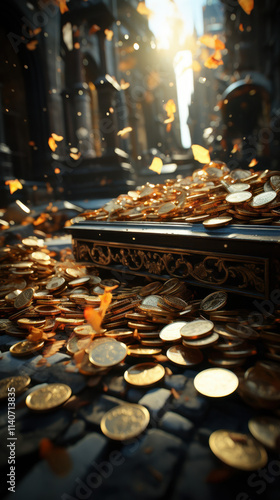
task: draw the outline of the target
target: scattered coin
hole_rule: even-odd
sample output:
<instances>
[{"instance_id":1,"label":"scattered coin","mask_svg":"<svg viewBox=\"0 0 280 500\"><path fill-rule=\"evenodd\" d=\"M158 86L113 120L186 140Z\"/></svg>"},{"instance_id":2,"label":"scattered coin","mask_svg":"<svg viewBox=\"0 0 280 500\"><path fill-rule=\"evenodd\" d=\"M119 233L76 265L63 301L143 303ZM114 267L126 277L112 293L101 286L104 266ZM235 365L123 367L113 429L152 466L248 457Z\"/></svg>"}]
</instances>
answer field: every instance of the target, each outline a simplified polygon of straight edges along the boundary
<instances>
[{"instance_id":1,"label":"scattered coin","mask_svg":"<svg viewBox=\"0 0 280 500\"><path fill-rule=\"evenodd\" d=\"M222 292L216 292L212 293L204 298L201 302L200 306L201 310L205 311L206 312L210 312L215 311L221 308L226 304L227 300L227 294L228 293L220 291Z\"/></svg>"},{"instance_id":2,"label":"scattered coin","mask_svg":"<svg viewBox=\"0 0 280 500\"><path fill-rule=\"evenodd\" d=\"M188 323L181 321L176 322L176 321L164 327L161 331L159 335L160 339L166 342L173 342L180 341L181 339L181 334L180 332L183 326L184 326Z\"/></svg>"},{"instance_id":3,"label":"scattered coin","mask_svg":"<svg viewBox=\"0 0 280 500\"><path fill-rule=\"evenodd\" d=\"M165 374L165 370L163 366L159 364L151 363L141 363L131 367L124 373L124 377L127 382L132 385L139 386L146 386L155 384L163 378Z\"/></svg>"},{"instance_id":4,"label":"scattered coin","mask_svg":"<svg viewBox=\"0 0 280 500\"><path fill-rule=\"evenodd\" d=\"M196 339L201 338L208 335L213 329L214 328L214 324L212 321L208 320L201 320L197 319L187 323L180 329L180 333L182 338L185 339Z\"/></svg>"},{"instance_id":5,"label":"scattered coin","mask_svg":"<svg viewBox=\"0 0 280 500\"><path fill-rule=\"evenodd\" d=\"M171 347L167 350L166 355L170 361L176 364L183 366L192 366L200 363L203 359L203 355L199 349L189 349L181 345L177 345Z\"/></svg>"},{"instance_id":6,"label":"scattered coin","mask_svg":"<svg viewBox=\"0 0 280 500\"><path fill-rule=\"evenodd\" d=\"M135 438L145 430L149 423L150 417L149 411L144 406L136 404L124 404L115 407L108 411L102 418L100 426L103 433L104 434L111 439L123 441L124 440Z\"/></svg>"},{"instance_id":7,"label":"scattered coin","mask_svg":"<svg viewBox=\"0 0 280 500\"><path fill-rule=\"evenodd\" d=\"M94 341L89 352L89 358L90 362L97 366L106 367L110 367L120 363L126 357L127 351L127 346L123 343L116 340L107 338L107 342L105 343L103 342L100 344Z\"/></svg>"},{"instance_id":8,"label":"scattered coin","mask_svg":"<svg viewBox=\"0 0 280 500\"><path fill-rule=\"evenodd\" d=\"M44 341L34 342L26 340L19 342L10 347L10 353L14 356L18 357L22 357L27 356L41 349L44 345Z\"/></svg>"},{"instance_id":9,"label":"scattered coin","mask_svg":"<svg viewBox=\"0 0 280 500\"><path fill-rule=\"evenodd\" d=\"M229 216L220 216L216 217L212 217L203 221L203 225L207 228L214 228L223 227L227 225L231 222L233 221L233 217Z\"/></svg>"},{"instance_id":10,"label":"scattered coin","mask_svg":"<svg viewBox=\"0 0 280 500\"><path fill-rule=\"evenodd\" d=\"M259 416L253 418L249 420L248 426L250 431L254 438L261 443L265 447L275 451L279 451L280 429L280 420L269 416Z\"/></svg>"},{"instance_id":11,"label":"scattered coin","mask_svg":"<svg viewBox=\"0 0 280 500\"><path fill-rule=\"evenodd\" d=\"M34 293L34 289L32 288L28 288L24 290L16 297L16 298L14 302L14 308L17 309L22 309L26 307L31 303Z\"/></svg>"},{"instance_id":12,"label":"scattered coin","mask_svg":"<svg viewBox=\"0 0 280 500\"><path fill-rule=\"evenodd\" d=\"M59 383L53 383L35 390L28 395L26 399L26 404L31 410L38 411L46 411L51 410L60 406L66 402L70 397L72 392L70 387L68 385Z\"/></svg>"},{"instance_id":13,"label":"scattered coin","mask_svg":"<svg viewBox=\"0 0 280 500\"><path fill-rule=\"evenodd\" d=\"M233 393L237 388L239 383L238 378L234 373L229 370L222 368L212 368L201 371L195 378L194 381L194 385L197 391L202 394L209 397L224 397L229 395Z\"/></svg>"},{"instance_id":14,"label":"scattered coin","mask_svg":"<svg viewBox=\"0 0 280 500\"><path fill-rule=\"evenodd\" d=\"M31 381L30 377L27 375L23 375L21 376L13 376L6 378L0 380L0 400L5 399L8 397L9 393L8 389L9 389L13 388L15 391L15 395L21 394L26 388L30 383Z\"/></svg>"}]
</instances>

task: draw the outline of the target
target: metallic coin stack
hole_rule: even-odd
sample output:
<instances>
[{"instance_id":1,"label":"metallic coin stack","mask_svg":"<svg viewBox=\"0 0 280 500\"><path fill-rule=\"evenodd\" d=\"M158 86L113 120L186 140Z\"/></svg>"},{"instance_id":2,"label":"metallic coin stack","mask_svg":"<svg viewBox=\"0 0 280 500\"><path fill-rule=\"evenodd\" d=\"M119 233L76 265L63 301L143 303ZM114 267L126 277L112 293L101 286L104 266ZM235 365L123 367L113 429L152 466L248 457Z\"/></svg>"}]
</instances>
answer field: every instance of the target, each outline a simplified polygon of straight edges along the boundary
<instances>
[{"instance_id":1,"label":"metallic coin stack","mask_svg":"<svg viewBox=\"0 0 280 500\"><path fill-rule=\"evenodd\" d=\"M167 180L165 184L154 184L147 183L136 190L119 196L107 203L101 208L97 210L89 210L80 216L87 220L130 221L152 221L156 222L167 221L195 223L203 223L206 228L210 229L224 226L231 223L240 224L267 224L280 225L280 176L278 171L274 172L268 170L256 172L249 170L235 169L230 171L224 162L215 161L206 165L200 170L196 170L190 177Z\"/></svg>"}]
</instances>

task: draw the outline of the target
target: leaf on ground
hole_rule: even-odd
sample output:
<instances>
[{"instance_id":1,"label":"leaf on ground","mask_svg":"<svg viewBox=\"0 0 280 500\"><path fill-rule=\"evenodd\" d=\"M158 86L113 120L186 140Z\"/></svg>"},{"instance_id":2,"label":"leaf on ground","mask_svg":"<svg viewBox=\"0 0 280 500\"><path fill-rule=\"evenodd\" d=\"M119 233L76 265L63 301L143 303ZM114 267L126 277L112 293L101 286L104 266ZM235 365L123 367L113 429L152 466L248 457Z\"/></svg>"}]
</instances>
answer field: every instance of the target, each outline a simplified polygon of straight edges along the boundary
<instances>
[{"instance_id":1,"label":"leaf on ground","mask_svg":"<svg viewBox=\"0 0 280 500\"><path fill-rule=\"evenodd\" d=\"M42 355L46 358L50 357L55 354L65 345L66 341L67 340L58 340L47 346L43 351Z\"/></svg>"}]
</instances>

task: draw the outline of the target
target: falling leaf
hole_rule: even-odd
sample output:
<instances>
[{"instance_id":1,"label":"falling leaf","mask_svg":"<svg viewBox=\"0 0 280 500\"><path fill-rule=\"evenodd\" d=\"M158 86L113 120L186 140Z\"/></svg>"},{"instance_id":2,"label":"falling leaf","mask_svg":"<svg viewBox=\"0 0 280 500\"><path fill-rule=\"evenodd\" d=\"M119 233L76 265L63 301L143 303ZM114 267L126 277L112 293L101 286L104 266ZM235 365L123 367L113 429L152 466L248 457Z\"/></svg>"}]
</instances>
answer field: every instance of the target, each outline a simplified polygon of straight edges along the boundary
<instances>
[{"instance_id":1,"label":"falling leaf","mask_svg":"<svg viewBox=\"0 0 280 500\"><path fill-rule=\"evenodd\" d=\"M23 187L19 180L17 179L11 179L13 180L9 180L5 181L5 185L9 185L10 190L10 194L12 194L19 189L23 189Z\"/></svg>"},{"instance_id":2,"label":"falling leaf","mask_svg":"<svg viewBox=\"0 0 280 500\"><path fill-rule=\"evenodd\" d=\"M59 2L59 6L61 14L63 14L68 11L69 11L69 9L66 3L66 0L58 0Z\"/></svg>"},{"instance_id":3,"label":"falling leaf","mask_svg":"<svg viewBox=\"0 0 280 500\"><path fill-rule=\"evenodd\" d=\"M80 49L80 43L79 42L75 42L74 47L76 50Z\"/></svg>"},{"instance_id":4,"label":"falling leaf","mask_svg":"<svg viewBox=\"0 0 280 500\"><path fill-rule=\"evenodd\" d=\"M64 139L63 136L58 135L54 133L51 134L51 135L54 140L58 142L62 141Z\"/></svg>"},{"instance_id":5,"label":"falling leaf","mask_svg":"<svg viewBox=\"0 0 280 500\"><path fill-rule=\"evenodd\" d=\"M172 127L171 123L168 123L166 127L166 132L169 133L170 132Z\"/></svg>"},{"instance_id":6,"label":"falling leaf","mask_svg":"<svg viewBox=\"0 0 280 500\"><path fill-rule=\"evenodd\" d=\"M168 119L164 120L164 124L168 124L173 122L174 120L174 115L170 118L166 118Z\"/></svg>"},{"instance_id":7,"label":"falling leaf","mask_svg":"<svg viewBox=\"0 0 280 500\"><path fill-rule=\"evenodd\" d=\"M249 168L251 168L257 165L258 163L258 162L255 158L253 159L252 159L249 165Z\"/></svg>"},{"instance_id":8,"label":"falling leaf","mask_svg":"<svg viewBox=\"0 0 280 500\"><path fill-rule=\"evenodd\" d=\"M130 83L124 81L126 80L122 79L121 78L120 86L122 90L125 90L130 87Z\"/></svg>"},{"instance_id":9,"label":"falling leaf","mask_svg":"<svg viewBox=\"0 0 280 500\"><path fill-rule=\"evenodd\" d=\"M136 9L139 14L147 16L149 18L155 13L152 10L147 7L144 1L140 1L137 6L137 9Z\"/></svg>"},{"instance_id":10,"label":"falling leaf","mask_svg":"<svg viewBox=\"0 0 280 500\"><path fill-rule=\"evenodd\" d=\"M204 62L204 66L210 69L214 69L218 67L219 65L223 65L223 61L218 59L217 59L212 55Z\"/></svg>"},{"instance_id":11,"label":"falling leaf","mask_svg":"<svg viewBox=\"0 0 280 500\"><path fill-rule=\"evenodd\" d=\"M153 90L158 87L161 81L160 73L154 70L150 72L147 78L147 86L149 90Z\"/></svg>"},{"instance_id":12,"label":"falling leaf","mask_svg":"<svg viewBox=\"0 0 280 500\"><path fill-rule=\"evenodd\" d=\"M30 41L30 42L26 44L26 48L31 51L35 50L38 44L38 40L34 40Z\"/></svg>"},{"instance_id":13,"label":"falling leaf","mask_svg":"<svg viewBox=\"0 0 280 500\"><path fill-rule=\"evenodd\" d=\"M250 14L254 7L254 0L238 0L238 2L241 7L247 15L251 15Z\"/></svg>"},{"instance_id":14,"label":"falling leaf","mask_svg":"<svg viewBox=\"0 0 280 500\"><path fill-rule=\"evenodd\" d=\"M55 174L59 174L60 173L60 169L59 168L55 168L54 171Z\"/></svg>"},{"instance_id":15,"label":"falling leaf","mask_svg":"<svg viewBox=\"0 0 280 500\"><path fill-rule=\"evenodd\" d=\"M210 155L208 150L203 147L199 145L193 145L191 146L194 158L197 161L205 164L210 163L211 160Z\"/></svg>"},{"instance_id":16,"label":"falling leaf","mask_svg":"<svg viewBox=\"0 0 280 500\"><path fill-rule=\"evenodd\" d=\"M64 345L66 341L67 340L58 340L60 341L56 341L49 345L44 349L42 354L44 358L46 358L50 357L58 352Z\"/></svg>"},{"instance_id":17,"label":"falling leaf","mask_svg":"<svg viewBox=\"0 0 280 500\"><path fill-rule=\"evenodd\" d=\"M93 34L101 30L101 29L98 25L94 24L94 26L93 24L89 30L89 34Z\"/></svg>"},{"instance_id":18,"label":"falling leaf","mask_svg":"<svg viewBox=\"0 0 280 500\"><path fill-rule=\"evenodd\" d=\"M45 459L52 471L58 476L64 476L68 475L72 468L72 460L66 448L55 446L48 438L44 438L40 441L39 448L39 452L42 459Z\"/></svg>"},{"instance_id":19,"label":"falling leaf","mask_svg":"<svg viewBox=\"0 0 280 500\"><path fill-rule=\"evenodd\" d=\"M118 131L117 135L122 137L129 133L133 130L132 127L125 127L125 128L119 131Z\"/></svg>"},{"instance_id":20,"label":"falling leaf","mask_svg":"<svg viewBox=\"0 0 280 500\"><path fill-rule=\"evenodd\" d=\"M162 166L163 166L163 162L160 158L156 157L154 157L152 162L150 166L149 167L150 170L154 171L159 174L161 174Z\"/></svg>"},{"instance_id":21,"label":"falling leaf","mask_svg":"<svg viewBox=\"0 0 280 500\"><path fill-rule=\"evenodd\" d=\"M29 329L29 335L27 336L27 340L33 342L37 342L41 340L42 340L44 332L41 329L34 327L31 326Z\"/></svg>"},{"instance_id":22,"label":"falling leaf","mask_svg":"<svg viewBox=\"0 0 280 500\"><path fill-rule=\"evenodd\" d=\"M57 145L53 137L49 137L48 142L48 144L50 148L54 153L55 149L56 151Z\"/></svg>"},{"instance_id":23,"label":"falling leaf","mask_svg":"<svg viewBox=\"0 0 280 500\"><path fill-rule=\"evenodd\" d=\"M105 315L106 311L110 304L112 299L112 294L105 289L105 290L104 294L99 296L100 300L100 305L98 309L94 309L90 307L86 307L84 311L84 315L86 320L90 323L93 328L95 332L100 333L101 329L101 324Z\"/></svg>"},{"instance_id":24,"label":"falling leaf","mask_svg":"<svg viewBox=\"0 0 280 500\"><path fill-rule=\"evenodd\" d=\"M237 153L235 152L240 151L240 144L236 143L233 145L232 151L231 149L231 153Z\"/></svg>"},{"instance_id":25,"label":"falling leaf","mask_svg":"<svg viewBox=\"0 0 280 500\"><path fill-rule=\"evenodd\" d=\"M78 160L80 158L81 154L81 152L77 153L72 153L71 151L70 156L71 158L75 160Z\"/></svg>"},{"instance_id":26,"label":"falling leaf","mask_svg":"<svg viewBox=\"0 0 280 500\"><path fill-rule=\"evenodd\" d=\"M176 105L173 99L169 99L165 105L164 104L164 109L165 109L169 118L173 116L176 111Z\"/></svg>"},{"instance_id":27,"label":"falling leaf","mask_svg":"<svg viewBox=\"0 0 280 500\"><path fill-rule=\"evenodd\" d=\"M35 146L35 142L33 141L29 141L28 144L29 146L34 147Z\"/></svg>"},{"instance_id":28,"label":"falling leaf","mask_svg":"<svg viewBox=\"0 0 280 500\"><path fill-rule=\"evenodd\" d=\"M36 226L37 226L45 222L49 217L49 215L44 213L41 213L37 219L33 221L33 225Z\"/></svg>"},{"instance_id":29,"label":"falling leaf","mask_svg":"<svg viewBox=\"0 0 280 500\"><path fill-rule=\"evenodd\" d=\"M112 40L114 33L112 30L106 29L105 28L104 32L107 40L110 41Z\"/></svg>"},{"instance_id":30,"label":"falling leaf","mask_svg":"<svg viewBox=\"0 0 280 500\"><path fill-rule=\"evenodd\" d=\"M76 365L77 366L79 367L81 364L85 355L85 349L82 349L80 350L74 354L73 358ZM69 369L71 368L70 366ZM72 372L72 369L71 370Z\"/></svg>"},{"instance_id":31,"label":"falling leaf","mask_svg":"<svg viewBox=\"0 0 280 500\"><path fill-rule=\"evenodd\" d=\"M240 23L239 26L239 30L242 32L244 32L244 27L242 23Z\"/></svg>"},{"instance_id":32,"label":"falling leaf","mask_svg":"<svg viewBox=\"0 0 280 500\"><path fill-rule=\"evenodd\" d=\"M194 72L200 72L201 70L201 66L199 62L195 60L194 60L192 64L192 68Z\"/></svg>"},{"instance_id":33,"label":"falling leaf","mask_svg":"<svg viewBox=\"0 0 280 500\"><path fill-rule=\"evenodd\" d=\"M221 50L225 49L225 44L215 35L206 35L208 34L201 36L199 39L200 42L205 45L209 48L217 50Z\"/></svg>"}]
</instances>

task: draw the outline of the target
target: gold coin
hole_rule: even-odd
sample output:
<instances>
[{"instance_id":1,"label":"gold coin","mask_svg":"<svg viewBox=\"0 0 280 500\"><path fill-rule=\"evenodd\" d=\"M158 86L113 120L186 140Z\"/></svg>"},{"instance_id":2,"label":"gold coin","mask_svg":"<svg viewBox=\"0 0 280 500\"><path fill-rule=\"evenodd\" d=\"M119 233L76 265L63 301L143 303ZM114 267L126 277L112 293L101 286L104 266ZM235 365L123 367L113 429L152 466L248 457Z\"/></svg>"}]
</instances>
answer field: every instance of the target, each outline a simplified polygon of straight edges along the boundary
<instances>
[{"instance_id":1,"label":"gold coin","mask_svg":"<svg viewBox=\"0 0 280 500\"><path fill-rule=\"evenodd\" d=\"M91 363L97 366L104 367L110 367L119 364L126 357L127 351L127 346L123 343L116 340L107 338L107 342L105 343L98 344L94 341L89 353L89 359Z\"/></svg>"},{"instance_id":2,"label":"gold coin","mask_svg":"<svg viewBox=\"0 0 280 500\"><path fill-rule=\"evenodd\" d=\"M180 333L182 338L185 339L196 339L201 338L208 335L213 329L214 328L214 324L212 321L208 320L203 320L197 319L190 322L188 322L181 328Z\"/></svg>"},{"instance_id":3,"label":"gold coin","mask_svg":"<svg viewBox=\"0 0 280 500\"><path fill-rule=\"evenodd\" d=\"M248 435L221 429L212 433L209 439L209 446L213 453L223 462L232 467L243 470L250 471L261 469L266 465L268 458L265 448Z\"/></svg>"},{"instance_id":4,"label":"gold coin","mask_svg":"<svg viewBox=\"0 0 280 500\"><path fill-rule=\"evenodd\" d=\"M24 290L16 297L16 298L14 302L14 308L17 309L22 309L28 306L30 303L33 297L34 293L34 289L32 288L28 288Z\"/></svg>"},{"instance_id":5,"label":"gold coin","mask_svg":"<svg viewBox=\"0 0 280 500\"><path fill-rule=\"evenodd\" d=\"M53 316L61 314L61 309L56 308L51 305L39 305L34 308L34 310L37 314L47 316Z\"/></svg>"},{"instance_id":6,"label":"gold coin","mask_svg":"<svg viewBox=\"0 0 280 500\"><path fill-rule=\"evenodd\" d=\"M237 204L242 203L249 201L252 197L252 195L250 192L246 191L242 191L242 192L233 193L226 196L226 201L229 203Z\"/></svg>"},{"instance_id":7,"label":"gold coin","mask_svg":"<svg viewBox=\"0 0 280 500\"><path fill-rule=\"evenodd\" d=\"M189 349L181 345L173 346L168 349L166 355L169 360L176 364L184 366L192 366L200 363L203 359L203 355L199 349Z\"/></svg>"},{"instance_id":8,"label":"gold coin","mask_svg":"<svg viewBox=\"0 0 280 500\"><path fill-rule=\"evenodd\" d=\"M128 346L128 349L127 354L131 356L138 357L146 357L157 355L161 353L163 349L159 348L152 348L140 347L136 345L130 345L132 346Z\"/></svg>"},{"instance_id":9,"label":"gold coin","mask_svg":"<svg viewBox=\"0 0 280 500\"><path fill-rule=\"evenodd\" d=\"M53 277L46 285L46 290L51 291L56 291L58 290L65 285L65 279L62 277Z\"/></svg>"},{"instance_id":10,"label":"gold coin","mask_svg":"<svg viewBox=\"0 0 280 500\"><path fill-rule=\"evenodd\" d=\"M180 341L181 339L181 334L180 332L183 326L187 325L187 323L183 321L177 321L179 322L174 322L170 324L169 324L162 329L159 335L160 339L166 342L173 342Z\"/></svg>"},{"instance_id":11,"label":"gold coin","mask_svg":"<svg viewBox=\"0 0 280 500\"><path fill-rule=\"evenodd\" d=\"M158 214L160 215L164 215L173 211L177 208L175 204L174 206L174 203L170 202L169 203L165 203L160 206L158 210Z\"/></svg>"},{"instance_id":12,"label":"gold coin","mask_svg":"<svg viewBox=\"0 0 280 500\"><path fill-rule=\"evenodd\" d=\"M27 396L26 400L26 404L31 410L38 411L46 411L51 410L65 403L70 397L72 393L71 389L68 385L59 383L53 383L35 390Z\"/></svg>"},{"instance_id":13,"label":"gold coin","mask_svg":"<svg viewBox=\"0 0 280 500\"><path fill-rule=\"evenodd\" d=\"M84 319L80 318L82 319L59 317L54 321L59 324L65 324L73 326L78 326L83 324L84 323Z\"/></svg>"},{"instance_id":14,"label":"gold coin","mask_svg":"<svg viewBox=\"0 0 280 500\"><path fill-rule=\"evenodd\" d=\"M207 348L211 346L217 342L219 338L219 335L214 332L209 335L200 339L193 339L183 340L182 342L184 346L191 348Z\"/></svg>"},{"instance_id":15,"label":"gold coin","mask_svg":"<svg viewBox=\"0 0 280 500\"><path fill-rule=\"evenodd\" d=\"M85 336L89 336L95 333L95 332L92 327L92 326L88 324L83 324L85 325L78 326L74 328L74 331L77 336L81 336L81 337Z\"/></svg>"},{"instance_id":16,"label":"gold coin","mask_svg":"<svg viewBox=\"0 0 280 500\"><path fill-rule=\"evenodd\" d=\"M14 302L14 301L18 296L18 295L23 292L19 289L17 289L12 292L11 292L5 296L5 300L8 302Z\"/></svg>"},{"instance_id":17,"label":"gold coin","mask_svg":"<svg viewBox=\"0 0 280 500\"><path fill-rule=\"evenodd\" d=\"M72 354L74 354L79 351L83 349L85 349L89 347L91 342L92 342L91 337L84 338L80 338L77 336L73 336L75 337L70 338L67 344L67 351Z\"/></svg>"},{"instance_id":18,"label":"gold coin","mask_svg":"<svg viewBox=\"0 0 280 500\"><path fill-rule=\"evenodd\" d=\"M26 340L19 342L10 347L10 353L14 356L18 357L22 357L30 355L30 354L39 350L44 346L44 341L34 342Z\"/></svg>"},{"instance_id":19,"label":"gold coin","mask_svg":"<svg viewBox=\"0 0 280 500\"><path fill-rule=\"evenodd\" d=\"M135 438L145 430L149 423L150 417L149 411L144 406L136 404L123 404L113 408L106 413L102 418L100 426L103 433L104 434L111 439L123 441L122 440Z\"/></svg>"},{"instance_id":20,"label":"gold coin","mask_svg":"<svg viewBox=\"0 0 280 500\"><path fill-rule=\"evenodd\" d=\"M280 175L274 175L270 177L270 184L273 189L278 193L280 190Z\"/></svg>"},{"instance_id":21,"label":"gold coin","mask_svg":"<svg viewBox=\"0 0 280 500\"><path fill-rule=\"evenodd\" d=\"M121 329L108 330L105 334L106 337L121 340L133 337L133 331L129 329L125 328L119 328Z\"/></svg>"},{"instance_id":22,"label":"gold coin","mask_svg":"<svg viewBox=\"0 0 280 500\"><path fill-rule=\"evenodd\" d=\"M204 298L201 302L200 305L200 309L206 312L216 311L225 305L227 301L227 294L228 293L220 291L222 292L216 292L212 293Z\"/></svg>"},{"instance_id":23,"label":"gold coin","mask_svg":"<svg viewBox=\"0 0 280 500\"><path fill-rule=\"evenodd\" d=\"M227 186L227 189L229 193L235 193L249 190L251 186L250 185L250 184L239 182L241 183L237 183L230 185Z\"/></svg>"},{"instance_id":24,"label":"gold coin","mask_svg":"<svg viewBox=\"0 0 280 500\"><path fill-rule=\"evenodd\" d=\"M157 281L147 284L146 286L142 287L139 293L139 295L144 297L153 293L154 294L159 291L162 287L162 283Z\"/></svg>"},{"instance_id":25,"label":"gold coin","mask_svg":"<svg viewBox=\"0 0 280 500\"><path fill-rule=\"evenodd\" d=\"M163 301L167 303L166 304L176 310L181 311L182 311L188 307L188 305L184 300L179 298L180 297L169 296L165 296L167 295L163 296Z\"/></svg>"},{"instance_id":26,"label":"gold coin","mask_svg":"<svg viewBox=\"0 0 280 500\"><path fill-rule=\"evenodd\" d=\"M210 218L203 221L203 225L207 228L216 228L225 226L229 224L233 219L231 216L219 216L211 218Z\"/></svg>"},{"instance_id":27,"label":"gold coin","mask_svg":"<svg viewBox=\"0 0 280 500\"><path fill-rule=\"evenodd\" d=\"M147 386L155 384L163 378L165 374L165 370L163 366L159 364L151 363L143 363L132 366L124 373L124 378L129 384L137 386Z\"/></svg>"},{"instance_id":28,"label":"gold coin","mask_svg":"<svg viewBox=\"0 0 280 500\"><path fill-rule=\"evenodd\" d=\"M200 393L206 396L211 397L224 397L233 393L237 388L239 383L238 378L234 373L229 370L222 368L211 368L201 371L194 379L194 385L196 390Z\"/></svg>"},{"instance_id":29,"label":"gold coin","mask_svg":"<svg viewBox=\"0 0 280 500\"><path fill-rule=\"evenodd\" d=\"M248 426L250 431L254 438L266 447L272 450L279 451L280 429L280 420L272 417L266 416L259 416L253 418L249 420Z\"/></svg>"},{"instance_id":30,"label":"gold coin","mask_svg":"<svg viewBox=\"0 0 280 500\"><path fill-rule=\"evenodd\" d=\"M17 320L17 323L20 328L27 329L31 326L39 328L43 326L45 326L44 325L46 321L45 319L40 319L42 320L37 319L33 320L32 318L21 318Z\"/></svg>"},{"instance_id":31,"label":"gold coin","mask_svg":"<svg viewBox=\"0 0 280 500\"><path fill-rule=\"evenodd\" d=\"M32 252L31 256L29 257L33 260L37 262L38 261L44 261L42 262L46 263L50 262L50 256L47 254L43 252L39 251L34 251L36 252Z\"/></svg>"},{"instance_id":32,"label":"gold coin","mask_svg":"<svg viewBox=\"0 0 280 500\"><path fill-rule=\"evenodd\" d=\"M255 196L251 201L249 205L254 208L257 208L262 207L269 204L277 197L277 193L275 191L272 191L268 192L263 192Z\"/></svg>"},{"instance_id":33,"label":"gold coin","mask_svg":"<svg viewBox=\"0 0 280 500\"><path fill-rule=\"evenodd\" d=\"M44 241L43 239L38 239L37 237L33 236L32 237L28 237L23 239L22 242L23 245L29 247L36 248L36 247L40 248L44 247L45 242Z\"/></svg>"},{"instance_id":34,"label":"gold coin","mask_svg":"<svg viewBox=\"0 0 280 500\"><path fill-rule=\"evenodd\" d=\"M69 286L74 287L82 285L89 282L91 278L89 277L91 276L82 276L84 277L77 278L68 282L68 284Z\"/></svg>"},{"instance_id":35,"label":"gold coin","mask_svg":"<svg viewBox=\"0 0 280 500\"><path fill-rule=\"evenodd\" d=\"M23 392L30 383L31 381L30 377L28 375L24 375L22 376L13 376L3 379L0 380L0 400L7 398L10 393L8 389L14 388L15 390L15 394L17 395Z\"/></svg>"}]
</instances>

